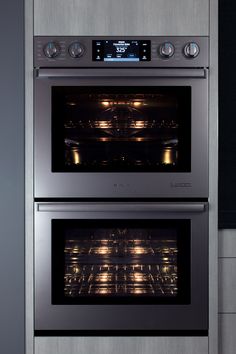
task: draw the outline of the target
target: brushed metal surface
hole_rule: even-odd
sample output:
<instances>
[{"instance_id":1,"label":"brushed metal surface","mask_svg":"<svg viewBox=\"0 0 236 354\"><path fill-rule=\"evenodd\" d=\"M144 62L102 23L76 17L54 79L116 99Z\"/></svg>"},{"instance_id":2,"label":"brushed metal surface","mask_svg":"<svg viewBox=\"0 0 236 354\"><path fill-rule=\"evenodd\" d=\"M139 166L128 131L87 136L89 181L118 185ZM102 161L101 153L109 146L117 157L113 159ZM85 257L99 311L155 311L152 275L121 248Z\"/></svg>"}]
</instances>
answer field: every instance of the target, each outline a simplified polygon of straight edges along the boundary
<instances>
[{"instance_id":1,"label":"brushed metal surface","mask_svg":"<svg viewBox=\"0 0 236 354\"><path fill-rule=\"evenodd\" d=\"M219 312L228 313L236 313L236 258L220 258L219 261Z\"/></svg>"},{"instance_id":2,"label":"brushed metal surface","mask_svg":"<svg viewBox=\"0 0 236 354\"><path fill-rule=\"evenodd\" d=\"M37 77L42 78L65 78L96 77L137 77L137 69L132 69L120 71L121 70L107 69L104 71L89 68L81 69L56 69L37 69L36 72ZM207 69L167 69L155 69L151 70L141 69L138 70L138 76L141 77L171 78L175 77L180 78L207 78Z\"/></svg>"},{"instance_id":3,"label":"brushed metal surface","mask_svg":"<svg viewBox=\"0 0 236 354\"><path fill-rule=\"evenodd\" d=\"M209 29L209 1L207 0L145 0L88 0L90 1L80 0L67 1L61 0L34 0L34 34L39 35L141 35L208 35Z\"/></svg>"},{"instance_id":4,"label":"brushed metal surface","mask_svg":"<svg viewBox=\"0 0 236 354\"><path fill-rule=\"evenodd\" d=\"M210 8L209 26L210 30L210 64L209 87L209 182L209 198L211 207L209 213L209 354L218 354L218 226L217 228L218 222L218 0L209 0Z\"/></svg>"},{"instance_id":5,"label":"brushed metal surface","mask_svg":"<svg viewBox=\"0 0 236 354\"><path fill-rule=\"evenodd\" d=\"M220 314L219 317L219 354L235 354L236 350L236 314Z\"/></svg>"},{"instance_id":6,"label":"brushed metal surface","mask_svg":"<svg viewBox=\"0 0 236 354\"><path fill-rule=\"evenodd\" d=\"M105 203L94 202L86 203L85 202L79 203L60 203L62 202L54 203L49 203L37 203L37 211L42 212L95 212L104 212L108 213L121 212L121 211L126 212L158 212L162 213L171 212L204 212L207 207L207 203L161 203L149 202L145 203L139 202L134 203L128 202L124 203L120 202L113 203L109 202Z\"/></svg>"},{"instance_id":7,"label":"brushed metal surface","mask_svg":"<svg viewBox=\"0 0 236 354\"><path fill-rule=\"evenodd\" d=\"M223 229L219 230L219 257L236 257L236 230L234 229Z\"/></svg>"},{"instance_id":8,"label":"brushed metal surface","mask_svg":"<svg viewBox=\"0 0 236 354\"><path fill-rule=\"evenodd\" d=\"M93 353L100 354L208 354L208 337L130 337L55 337L35 337L35 354L63 354L67 353L74 354L89 354Z\"/></svg>"}]
</instances>

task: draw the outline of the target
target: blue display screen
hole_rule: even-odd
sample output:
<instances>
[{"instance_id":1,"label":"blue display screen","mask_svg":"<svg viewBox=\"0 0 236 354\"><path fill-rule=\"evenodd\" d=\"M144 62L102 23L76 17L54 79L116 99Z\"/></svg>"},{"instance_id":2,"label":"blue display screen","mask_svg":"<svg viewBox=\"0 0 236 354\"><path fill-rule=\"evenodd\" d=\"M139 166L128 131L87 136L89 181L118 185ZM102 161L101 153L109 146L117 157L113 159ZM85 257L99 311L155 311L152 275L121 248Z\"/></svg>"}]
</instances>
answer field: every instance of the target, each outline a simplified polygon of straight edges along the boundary
<instances>
[{"instance_id":1,"label":"blue display screen","mask_svg":"<svg viewBox=\"0 0 236 354\"><path fill-rule=\"evenodd\" d=\"M93 61L118 62L131 62L146 61L150 61L150 40L93 40Z\"/></svg>"}]
</instances>

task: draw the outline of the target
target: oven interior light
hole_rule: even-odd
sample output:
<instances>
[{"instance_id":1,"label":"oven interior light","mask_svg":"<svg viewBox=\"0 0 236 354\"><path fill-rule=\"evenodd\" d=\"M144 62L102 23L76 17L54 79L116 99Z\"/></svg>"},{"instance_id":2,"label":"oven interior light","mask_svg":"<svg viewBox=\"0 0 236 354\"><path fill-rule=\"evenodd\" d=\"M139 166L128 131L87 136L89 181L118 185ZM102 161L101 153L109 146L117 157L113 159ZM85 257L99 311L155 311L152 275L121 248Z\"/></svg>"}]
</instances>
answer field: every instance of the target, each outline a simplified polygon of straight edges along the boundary
<instances>
[{"instance_id":1,"label":"oven interior light","mask_svg":"<svg viewBox=\"0 0 236 354\"><path fill-rule=\"evenodd\" d=\"M105 120L101 121L96 121L95 123L95 127L101 128L104 129L109 128L110 122Z\"/></svg>"},{"instance_id":2,"label":"oven interior light","mask_svg":"<svg viewBox=\"0 0 236 354\"><path fill-rule=\"evenodd\" d=\"M71 159L73 162L73 164L78 165L81 163L81 158L79 149L77 147L73 147L72 149L71 147Z\"/></svg>"},{"instance_id":3,"label":"oven interior light","mask_svg":"<svg viewBox=\"0 0 236 354\"><path fill-rule=\"evenodd\" d=\"M108 107L110 104L110 102L108 101L102 101L101 103L104 107Z\"/></svg>"},{"instance_id":4,"label":"oven interior light","mask_svg":"<svg viewBox=\"0 0 236 354\"><path fill-rule=\"evenodd\" d=\"M145 126L145 121L136 121L135 124L135 128L139 128L138 129L146 127Z\"/></svg>"},{"instance_id":5,"label":"oven interior light","mask_svg":"<svg viewBox=\"0 0 236 354\"><path fill-rule=\"evenodd\" d=\"M111 249L110 251L109 247L104 246L100 246L102 247L98 247L95 251L95 254L106 254L110 253Z\"/></svg>"},{"instance_id":6,"label":"oven interior light","mask_svg":"<svg viewBox=\"0 0 236 354\"><path fill-rule=\"evenodd\" d=\"M137 282L143 282L144 280L144 275L142 273L136 272L134 274L134 281Z\"/></svg>"},{"instance_id":7,"label":"oven interior light","mask_svg":"<svg viewBox=\"0 0 236 354\"><path fill-rule=\"evenodd\" d=\"M76 106L76 102L72 102L71 100L71 102L67 102L67 105L72 106Z\"/></svg>"},{"instance_id":8,"label":"oven interior light","mask_svg":"<svg viewBox=\"0 0 236 354\"><path fill-rule=\"evenodd\" d=\"M172 149L168 148L166 148L166 150L165 148L163 152L163 156L162 160L163 164L172 164L173 162L173 153Z\"/></svg>"},{"instance_id":9,"label":"oven interior light","mask_svg":"<svg viewBox=\"0 0 236 354\"><path fill-rule=\"evenodd\" d=\"M102 106L106 107L113 106L113 105L116 106L122 105L122 106L126 105L124 106L132 106L138 108L136 107L140 107L145 104L143 103L145 102L138 101L134 101L130 100L126 101L109 101L103 100L105 101L101 101Z\"/></svg>"},{"instance_id":10,"label":"oven interior light","mask_svg":"<svg viewBox=\"0 0 236 354\"><path fill-rule=\"evenodd\" d=\"M134 107L140 107L142 104L142 102L138 101L134 101L133 104Z\"/></svg>"},{"instance_id":11,"label":"oven interior light","mask_svg":"<svg viewBox=\"0 0 236 354\"><path fill-rule=\"evenodd\" d=\"M134 247L133 250L134 251L130 253L139 254L143 254L147 253L147 249L143 247Z\"/></svg>"}]
</instances>

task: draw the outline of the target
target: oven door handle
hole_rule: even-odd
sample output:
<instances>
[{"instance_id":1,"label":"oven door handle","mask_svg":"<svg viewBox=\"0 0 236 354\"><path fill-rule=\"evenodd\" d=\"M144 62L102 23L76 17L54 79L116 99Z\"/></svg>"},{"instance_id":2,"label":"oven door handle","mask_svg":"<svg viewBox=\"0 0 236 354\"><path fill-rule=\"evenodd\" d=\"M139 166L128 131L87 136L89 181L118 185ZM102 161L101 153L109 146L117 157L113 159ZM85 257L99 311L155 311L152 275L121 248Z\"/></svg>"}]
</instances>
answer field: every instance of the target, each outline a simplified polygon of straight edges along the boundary
<instances>
[{"instance_id":1,"label":"oven door handle","mask_svg":"<svg viewBox=\"0 0 236 354\"><path fill-rule=\"evenodd\" d=\"M35 76L39 78L83 78L108 77L112 78L113 77L128 77L137 78L141 77L156 78L207 78L207 68L174 68L146 69L115 69L117 68L109 69L93 69L89 68L77 69L60 69L55 68L51 69L41 69L37 68L35 71Z\"/></svg>"},{"instance_id":2,"label":"oven door handle","mask_svg":"<svg viewBox=\"0 0 236 354\"><path fill-rule=\"evenodd\" d=\"M125 203L118 202L116 203L112 202L102 203L96 202L87 203L83 202L67 203L52 203L48 202L46 203L43 202L35 204L37 205L36 211L40 212L107 212L105 213L114 212L175 212L194 213L203 212L207 210L207 203L170 203L156 203L152 202L148 203L133 203L129 202Z\"/></svg>"}]
</instances>

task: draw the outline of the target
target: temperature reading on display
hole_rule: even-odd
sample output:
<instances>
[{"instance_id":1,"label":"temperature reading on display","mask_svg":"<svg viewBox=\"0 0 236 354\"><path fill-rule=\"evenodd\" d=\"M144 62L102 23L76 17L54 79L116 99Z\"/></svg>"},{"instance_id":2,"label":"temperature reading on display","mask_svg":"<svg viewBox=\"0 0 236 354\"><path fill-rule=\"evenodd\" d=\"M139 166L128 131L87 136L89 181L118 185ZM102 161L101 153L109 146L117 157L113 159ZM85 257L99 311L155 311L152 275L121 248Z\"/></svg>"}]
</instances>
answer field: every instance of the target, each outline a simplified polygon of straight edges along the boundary
<instances>
[{"instance_id":1,"label":"temperature reading on display","mask_svg":"<svg viewBox=\"0 0 236 354\"><path fill-rule=\"evenodd\" d=\"M146 61L150 61L150 40L93 40L93 61L119 62L131 62Z\"/></svg>"},{"instance_id":2,"label":"temperature reading on display","mask_svg":"<svg viewBox=\"0 0 236 354\"><path fill-rule=\"evenodd\" d=\"M125 53L126 49L127 51L128 46L130 46L130 43L125 43L125 41L120 41L117 43L112 44L116 47L116 52L119 53ZM106 42L108 42L107 40Z\"/></svg>"}]
</instances>

